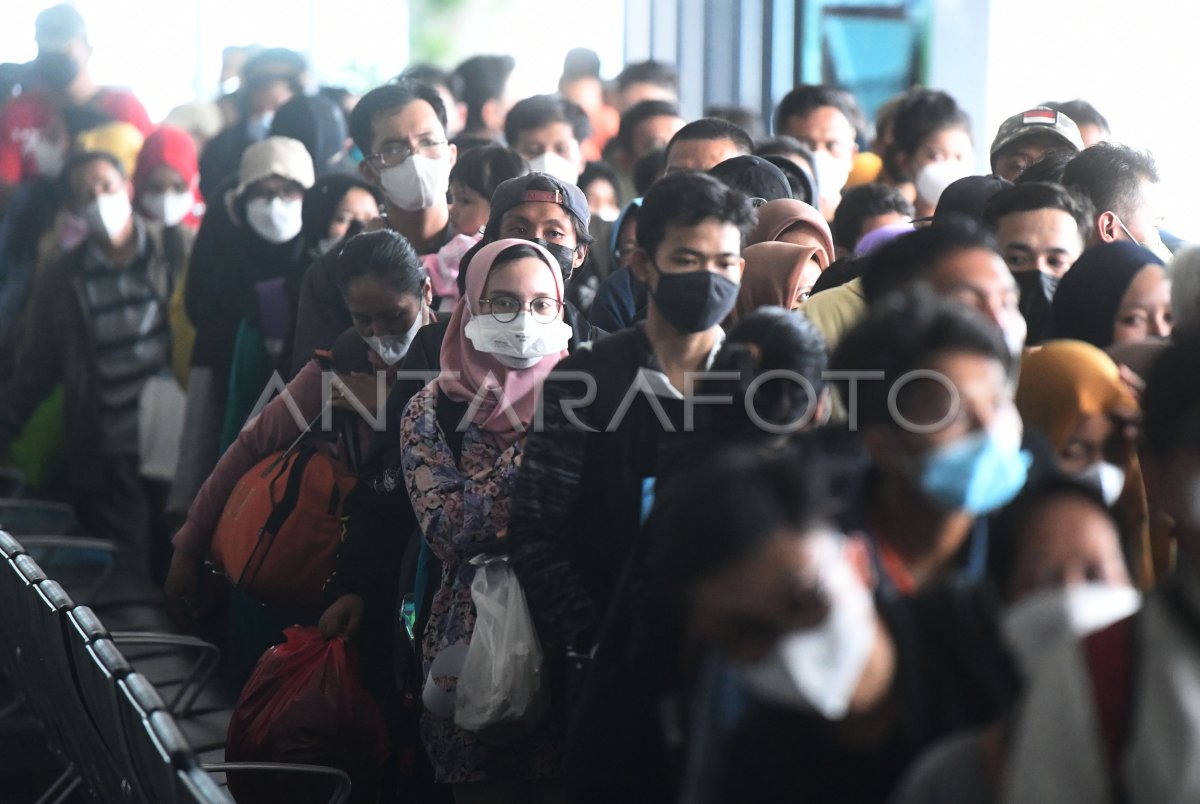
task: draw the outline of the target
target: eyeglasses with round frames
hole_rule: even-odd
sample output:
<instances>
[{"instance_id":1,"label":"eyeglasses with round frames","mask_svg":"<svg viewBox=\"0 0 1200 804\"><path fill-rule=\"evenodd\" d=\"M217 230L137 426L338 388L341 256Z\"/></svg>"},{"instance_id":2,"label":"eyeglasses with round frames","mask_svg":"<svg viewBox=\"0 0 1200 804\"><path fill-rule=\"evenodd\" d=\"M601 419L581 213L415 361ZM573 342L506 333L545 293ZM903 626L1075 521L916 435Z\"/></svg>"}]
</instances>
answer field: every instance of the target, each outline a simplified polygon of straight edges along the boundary
<instances>
[{"instance_id":1,"label":"eyeglasses with round frames","mask_svg":"<svg viewBox=\"0 0 1200 804\"><path fill-rule=\"evenodd\" d=\"M548 324L557 319L564 303L554 298L545 296L536 297L527 304L512 296L498 296L490 299L480 299L480 303L489 305L489 314L500 323L511 323L520 313L528 311L537 323Z\"/></svg>"}]
</instances>

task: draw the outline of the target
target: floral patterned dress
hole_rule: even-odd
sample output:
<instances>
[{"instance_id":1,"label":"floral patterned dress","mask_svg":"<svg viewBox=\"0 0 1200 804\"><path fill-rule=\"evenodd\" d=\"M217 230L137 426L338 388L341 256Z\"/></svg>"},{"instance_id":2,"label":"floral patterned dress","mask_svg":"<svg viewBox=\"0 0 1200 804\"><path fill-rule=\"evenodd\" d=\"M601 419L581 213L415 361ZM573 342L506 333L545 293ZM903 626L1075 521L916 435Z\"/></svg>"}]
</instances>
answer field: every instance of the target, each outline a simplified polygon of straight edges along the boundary
<instances>
[{"instance_id":1,"label":"floral patterned dress","mask_svg":"<svg viewBox=\"0 0 1200 804\"><path fill-rule=\"evenodd\" d=\"M470 588L476 568L469 563L473 557L492 547L507 527L512 491L522 449L519 441L505 448L473 423L465 430L460 461L456 460L435 416L437 391L427 386L410 401L401 422L401 457L405 480L419 525L430 548L443 564L441 583L433 598L430 616L423 637L423 669L426 676L437 657L449 647L469 645L476 621ZM422 713L421 734L440 783L551 779L558 776L562 750L545 728L518 742L502 746L490 745L454 725L452 718L438 717L428 711ZM452 692L458 679L443 675L435 681L443 691Z\"/></svg>"}]
</instances>

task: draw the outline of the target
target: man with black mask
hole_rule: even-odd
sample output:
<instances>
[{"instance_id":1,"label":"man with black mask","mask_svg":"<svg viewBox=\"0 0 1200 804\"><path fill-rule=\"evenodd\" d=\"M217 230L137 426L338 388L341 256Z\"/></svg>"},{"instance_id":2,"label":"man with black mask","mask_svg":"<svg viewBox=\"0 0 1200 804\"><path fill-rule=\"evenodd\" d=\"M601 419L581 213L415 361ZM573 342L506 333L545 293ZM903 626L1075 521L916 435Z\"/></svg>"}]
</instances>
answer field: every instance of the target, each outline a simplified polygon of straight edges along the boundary
<instances>
[{"instance_id":1,"label":"man with black mask","mask_svg":"<svg viewBox=\"0 0 1200 804\"><path fill-rule=\"evenodd\" d=\"M1059 281L1071 267L1084 249L1086 236L1092 220L1092 212L1088 201L1056 184L1031 182L1002 189L988 201L983 213L983 222L996 238L998 250L1011 271L1020 291L1019 308L1027 323L1027 345L1039 344L1048 334L1050 305Z\"/></svg>"},{"instance_id":2,"label":"man with black mask","mask_svg":"<svg viewBox=\"0 0 1200 804\"><path fill-rule=\"evenodd\" d=\"M756 218L749 199L708 175L683 170L658 181L645 197L638 219L637 246L630 268L647 287L650 299L645 322L605 338L565 359L543 387L543 417L528 435L514 495L507 539L510 559L526 593L532 616L544 641L579 656L587 656L639 530L644 497L657 475L659 447L670 433L685 430L685 394L691 390L691 374L707 369L724 339L721 324L735 304L743 270L742 245Z\"/></svg>"},{"instance_id":3,"label":"man with black mask","mask_svg":"<svg viewBox=\"0 0 1200 804\"><path fill-rule=\"evenodd\" d=\"M17 184L34 176L56 177L65 162L69 143L63 133L62 117L68 109L87 107L107 118L130 123L147 136L154 128L143 106L128 90L100 87L91 77L88 65L92 52L83 18L74 6L64 3L44 10L37 16L35 26L38 56L30 65L30 84L21 95L8 103L0 116L0 214L4 210Z\"/></svg>"}]
</instances>

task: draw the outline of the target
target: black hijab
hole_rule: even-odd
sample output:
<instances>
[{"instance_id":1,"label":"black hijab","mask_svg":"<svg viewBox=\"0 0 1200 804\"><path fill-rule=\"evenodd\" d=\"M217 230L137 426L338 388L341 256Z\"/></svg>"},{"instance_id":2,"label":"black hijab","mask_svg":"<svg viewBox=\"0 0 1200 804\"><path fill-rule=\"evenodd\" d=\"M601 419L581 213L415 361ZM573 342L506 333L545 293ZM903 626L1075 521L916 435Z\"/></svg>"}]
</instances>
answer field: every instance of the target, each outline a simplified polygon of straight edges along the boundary
<instances>
[{"instance_id":1,"label":"black hijab","mask_svg":"<svg viewBox=\"0 0 1200 804\"><path fill-rule=\"evenodd\" d=\"M1060 281L1051 305L1050 337L1082 340L1102 349L1111 345L1117 315L1122 299L1137 275L1148 264L1163 266L1162 260L1151 252L1130 241L1116 241L1092 247L1085 251Z\"/></svg>"}]
</instances>

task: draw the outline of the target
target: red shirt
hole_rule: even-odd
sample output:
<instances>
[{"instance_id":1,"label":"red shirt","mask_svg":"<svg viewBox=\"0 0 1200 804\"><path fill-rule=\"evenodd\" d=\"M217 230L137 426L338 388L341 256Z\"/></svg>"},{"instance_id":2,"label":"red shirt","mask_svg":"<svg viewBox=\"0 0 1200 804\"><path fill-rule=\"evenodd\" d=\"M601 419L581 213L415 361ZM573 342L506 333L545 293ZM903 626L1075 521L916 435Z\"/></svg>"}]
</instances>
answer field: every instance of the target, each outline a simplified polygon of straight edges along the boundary
<instances>
[{"instance_id":1,"label":"red shirt","mask_svg":"<svg viewBox=\"0 0 1200 804\"><path fill-rule=\"evenodd\" d=\"M31 153L31 145L54 119L57 113L56 106L43 94L35 90L24 93L7 104L0 116L0 182L14 184L37 175L38 171ZM130 91L122 89L102 88L89 103L117 121L129 122L147 136L154 129L145 109Z\"/></svg>"}]
</instances>

